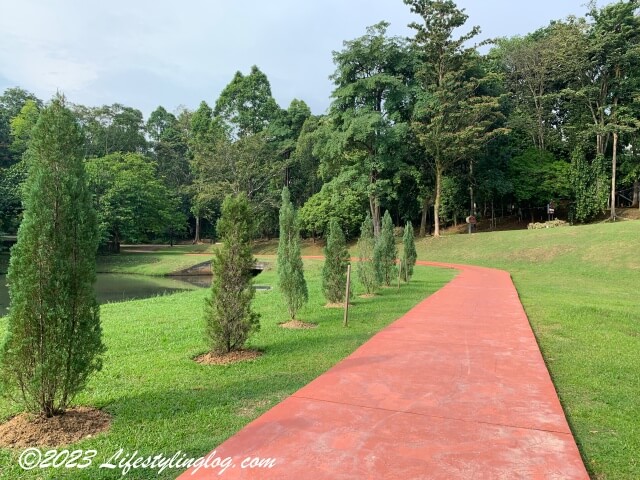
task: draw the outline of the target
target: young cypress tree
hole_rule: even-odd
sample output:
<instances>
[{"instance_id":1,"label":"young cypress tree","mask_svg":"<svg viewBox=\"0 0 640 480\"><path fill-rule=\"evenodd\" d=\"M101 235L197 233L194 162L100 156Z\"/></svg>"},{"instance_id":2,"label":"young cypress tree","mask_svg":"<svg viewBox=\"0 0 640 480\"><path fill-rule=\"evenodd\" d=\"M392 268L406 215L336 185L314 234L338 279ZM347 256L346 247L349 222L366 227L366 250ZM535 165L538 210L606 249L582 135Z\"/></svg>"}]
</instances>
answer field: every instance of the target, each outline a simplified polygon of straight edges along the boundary
<instances>
[{"instance_id":1,"label":"young cypress tree","mask_svg":"<svg viewBox=\"0 0 640 480\"><path fill-rule=\"evenodd\" d=\"M304 277L303 266L300 249L300 239L298 223L288 188L284 187L282 193L282 203L279 214L279 228L278 267L279 287L285 300L291 320L295 319L297 313L308 300L308 291L306 282Z\"/></svg>"},{"instance_id":2,"label":"young cypress tree","mask_svg":"<svg viewBox=\"0 0 640 480\"><path fill-rule=\"evenodd\" d=\"M350 258L346 246L346 241L338 220L332 217L329 224L329 233L326 246L324 250L325 258L322 275L322 284L323 294L329 303L338 303L344 301L346 292L346 276L347 268Z\"/></svg>"},{"instance_id":3,"label":"young cypress tree","mask_svg":"<svg viewBox=\"0 0 640 480\"><path fill-rule=\"evenodd\" d=\"M251 302L255 294L252 283L252 270L256 264L251 252L251 237L253 230L253 217L246 194L240 194L236 196L227 196L222 204L221 217L217 223L217 231L221 238L223 244L216 252L212 261L213 281L211 289L211 297L207 301L205 311L206 335L213 353L226 353L242 348L250 335L259 329L259 315L251 310Z\"/></svg>"},{"instance_id":4,"label":"young cypress tree","mask_svg":"<svg viewBox=\"0 0 640 480\"><path fill-rule=\"evenodd\" d=\"M416 251L413 226L411 222L408 221L404 230L403 240L402 269L401 273L405 282L408 282L412 277L417 257L417 253Z\"/></svg>"},{"instance_id":5,"label":"young cypress tree","mask_svg":"<svg viewBox=\"0 0 640 480\"><path fill-rule=\"evenodd\" d=\"M83 162L83 137L71 112L65 107L63 98L57 97L42 112L34 129L26 156L29 172L24 189L24 213L16 245L12 248L8 279L11 302L7 334L2 348L1 369L3 389L6 394L24 405L27 410L49 417L64 412L76 394L82 390L91 374L101 368L101 355L104 351L98 304L94 293L95 260L98 244L97 222L86 180Z\"/></svg>"},{"instance_id":6,"label":"young cypress tree","mask_svg":"<svg viewBox=\"0 0 640 480\"><path fill-rule=\"evenodd\" d=\"M374 253L374 263L376 267L377 279L379 283L388 286L396 279L397 275L396 259L398 255L393 233L393 225L391 217L388 211L386 211L382 223L381 233L376 242Z\"/></svg>"},{"instance_id":7,"label":"young cypress tree","mask_svg":"<svg viewBox=\"0 0 640 480\"><path fill-rule=\"evenodd\" d=\"M375 240L373 230L373 223L369 213L361 225L361 234L357 244L359 261L357 265L357 271L359 279L365 290L366 294L370 295L373 294L379 285L377 278L376 269L373 260L375 245Z\"/></svg>"}]
</instances>

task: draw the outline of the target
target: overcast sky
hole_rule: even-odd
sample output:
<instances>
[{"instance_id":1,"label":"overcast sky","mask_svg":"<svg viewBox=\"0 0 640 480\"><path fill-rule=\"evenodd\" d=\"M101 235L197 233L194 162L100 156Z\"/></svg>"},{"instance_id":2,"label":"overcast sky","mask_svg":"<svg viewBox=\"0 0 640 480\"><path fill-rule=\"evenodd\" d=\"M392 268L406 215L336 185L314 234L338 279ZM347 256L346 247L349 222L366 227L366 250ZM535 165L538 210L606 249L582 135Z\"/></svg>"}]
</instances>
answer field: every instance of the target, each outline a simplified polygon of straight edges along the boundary
<instances>
[{"instance_id":1,"label":"overcast sky","mask_svg":"<svg viewBox=\"0 0 640 480\"><path fill-rule=\"evenodd\" d=\"M285 109L294 97L307 102L315 114L323 113L328 106L332 86L327 77L333 72L332 51L341 49L343 41L362 36L368 26L385 19L391 23L390 34L408 36L412 32L405 26L416 18L401 0L111 0L0 0L0 92L11 86L21 86L47 101L58 90L64 92L70 101L92 106L119 103L141 109L146 116L160 104L171 111L182 105L194 109L202 99L213 105L221 91L238 69L246 74L254 63L266 73L271 83L273 95ZM582 16L587 11L586 0L458 0L469 16L468 25L481 25L483 38L525 34L571 14Z\"/></svg>"}]
</instances>

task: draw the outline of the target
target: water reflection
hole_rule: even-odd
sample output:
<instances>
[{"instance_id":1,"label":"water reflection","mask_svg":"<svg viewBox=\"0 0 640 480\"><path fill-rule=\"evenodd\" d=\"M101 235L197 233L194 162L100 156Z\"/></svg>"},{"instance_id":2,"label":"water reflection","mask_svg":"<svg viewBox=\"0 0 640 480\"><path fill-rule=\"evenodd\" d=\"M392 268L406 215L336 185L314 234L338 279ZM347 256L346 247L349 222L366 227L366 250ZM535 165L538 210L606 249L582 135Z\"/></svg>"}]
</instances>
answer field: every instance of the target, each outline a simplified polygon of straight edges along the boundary
<instances>
[{"instance_id":1,"label":"water reflection","mask_svg":"<svg viewBox=\"0 0 640 480\"><path fill-rule=\"evenodd\" d=\"M159 295L164 295L183 291L209 287L213 277L205 275L182 276L176 277L154 277L141 275L121 274L97 274L96 290L97 298L100 304L153 297ZM6 282L6 275L0 275L0 317L8 313L9 297ZM272 288L268 286L255 285L256 290L266 290Z\"/></svg>"}]
</instances>

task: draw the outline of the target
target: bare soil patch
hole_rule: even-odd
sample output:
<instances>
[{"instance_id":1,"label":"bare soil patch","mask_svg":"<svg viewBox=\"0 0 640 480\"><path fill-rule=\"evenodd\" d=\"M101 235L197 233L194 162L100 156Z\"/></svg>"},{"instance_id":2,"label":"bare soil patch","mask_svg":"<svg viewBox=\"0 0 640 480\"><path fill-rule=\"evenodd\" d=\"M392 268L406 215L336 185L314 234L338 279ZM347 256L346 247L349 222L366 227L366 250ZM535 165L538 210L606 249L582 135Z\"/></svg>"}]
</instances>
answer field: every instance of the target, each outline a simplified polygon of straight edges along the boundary
<instances>
[{"instance_id":1,"label":"bare soil patch","mask_svg":"<svg viewBox=\"0 0 640 480\"><path fill-rule=\"evenodd\" d=\"M278 324L280 327L288 329L313 329L317 328L317 324L302 321L298 320L294 320Z\"/></svg>"},{"instance_id":2,"label":"bare soil patch","mask_svg":"<svg viewBox=\"0 0 640 480\"><path fill-rule=\"evenodd\" d=\"M378 295L374 294L363 294L358 296L358 297L364 299L369 299L374 298Z\"/></svg>"},{"instance_id":3,"label":"bare soil patch","mask_svg":"<svg viewBox=\"0 0 640 480\"><path fill-rule=\"evenodd\" d=\"M325 308L333 309L337 309L344 308L344 303L340 302L341 303L327 303L325 306ZM350 305L351 307L351 304Z\"/></svg>"},{"instance_id":4,"label":"bare soil patch","mask_svg":"<svg viewBox=\"0 0 640 480\"><path fill-rule=\"evenodd\" d=\"M255 350L239 350L220 354L209 352L200 355L194 358L195 361L203 365L227 365L255 359L262 355L262 352Z\"/></svg>"},{"instance_id":5,"label":"bare soil patch","mask_svg":"<svg viewBox=\"0 0 640 480\"><path fill-rule=\"evenodd\" d=\"M97 409L85 407L79 407L68 410L63 414L48 418L26 413L20 414L0 425L0 447L19 448L41 446L47 446L52 447L70 444L91 437L108 430L111 422L111 416L105 412Z\"/></svg>"}]
</instances>

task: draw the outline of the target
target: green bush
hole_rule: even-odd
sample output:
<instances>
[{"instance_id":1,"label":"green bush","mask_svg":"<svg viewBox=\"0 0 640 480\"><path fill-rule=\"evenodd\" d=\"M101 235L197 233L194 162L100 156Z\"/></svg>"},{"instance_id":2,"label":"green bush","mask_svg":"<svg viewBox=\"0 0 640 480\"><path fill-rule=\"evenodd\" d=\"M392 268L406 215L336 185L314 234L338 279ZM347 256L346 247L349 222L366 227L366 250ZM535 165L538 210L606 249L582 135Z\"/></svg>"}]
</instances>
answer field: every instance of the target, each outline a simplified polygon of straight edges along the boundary
<instances>
[{"instance_id":1,"label":"green bush","mask_svg":"<svg viewBox=\"0 0 640 480\"><path fill-rule=\"evenodd\" d=\"M217 231L221 237L222 246L216 250L212 263L213 281L211 288L211 295L206 304L206 335L210 343L211 350L216 353L225 353L241 349L251 334L259 329L259 315L252 310L251 303L255 292L252 285L252 270L256 264L251 252L251 237L253 230L253 217L246 194L240 194L236 196L227 196L222 205L222 214L217 223Z\"/></svg>"},{"instance_id":2,"label":"green bush","mask_svg":"<svg viewBox=\"0 0 640 480\"><path fill-rule=\"evenodd\" d=\"M334 218L330 220L329 229L329 234L327 238L327 243L324 251L325 257L322 278L322 289L325 297L329 303L338 303L345 300L346 288L346 273L350 258L346 246L345 238L338 220Z\"/></svg>"},{"instance_id":3,"label":"green bush","mask_svg":"<svg viewBox=\"0 0 640 480\"><path fill-rule=\"evenodd\" d=\"M297 313L308 300L308 291L306 282L304 277L303 264L301 256L299 229L294 209L290 199L289 189L285 187L282 192L282 203L279 215L279 241L277 262L279 283L279 288L285 300L291 320L295 319Z\"/></svg>"},{"instance_id":4,"label":"green bush","mask_svg":"<svg viewBox=\"0 0 640 480\"><path fill-rule=\"evenodd\" d=\"M392 282L398 276L396 262L398 254L394 237L394 229L391 217L387 210L383 216L381 233L376 242L374 253L374 262L376 270L378 283L390 286Z\"/></svg>"},{"instance_id":5,"label":"green bush","mask_svg":"<svg viewBox=\"0 0 640 480\"><path fill-rule=\"evenodd\" d=\"M357 244L357 247L359 260L357 264L357 271L358 277L365 290L366 294L373 294L379 286L379 284L373 259L375 247L375 240L373 232L373 223L370 215L367 215L361 227L361 234Z\"/></svg>"}]
</instances>

